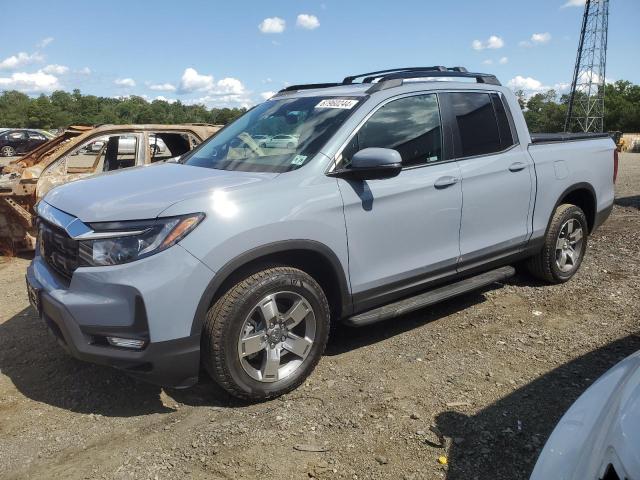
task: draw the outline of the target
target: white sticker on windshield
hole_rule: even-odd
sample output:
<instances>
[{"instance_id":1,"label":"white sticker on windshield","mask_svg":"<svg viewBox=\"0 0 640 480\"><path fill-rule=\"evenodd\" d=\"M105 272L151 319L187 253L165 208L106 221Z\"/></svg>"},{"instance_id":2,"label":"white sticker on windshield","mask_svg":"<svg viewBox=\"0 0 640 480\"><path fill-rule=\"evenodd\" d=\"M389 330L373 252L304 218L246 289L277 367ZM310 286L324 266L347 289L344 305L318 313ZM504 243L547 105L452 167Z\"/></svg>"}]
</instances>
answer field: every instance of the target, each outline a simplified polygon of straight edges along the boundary
<instances>
[{"instance_id":1,"label":"white sticker on windshield","mask_svg":"<svg viewBox=\"0 0 640 480\"><path fill-rule=\"evenodd\" d=\"M305 161L307 157L306 155L297 155L292 159L291 164L294 165L298 166L304 164Z\"/></svg>"},{"instance_id":2,"label":"white sticker on windshield","mask_svg":"<svg viewBox=\"0 0 640 480\"><path fill-rule=\"evenodd\" d=\"M358 100L346 99L335 98L333 99L325 99L318 103L314 108L323 108L346 109L350 109L354 107L358 102Z\"/></svg>"}]
</instances>

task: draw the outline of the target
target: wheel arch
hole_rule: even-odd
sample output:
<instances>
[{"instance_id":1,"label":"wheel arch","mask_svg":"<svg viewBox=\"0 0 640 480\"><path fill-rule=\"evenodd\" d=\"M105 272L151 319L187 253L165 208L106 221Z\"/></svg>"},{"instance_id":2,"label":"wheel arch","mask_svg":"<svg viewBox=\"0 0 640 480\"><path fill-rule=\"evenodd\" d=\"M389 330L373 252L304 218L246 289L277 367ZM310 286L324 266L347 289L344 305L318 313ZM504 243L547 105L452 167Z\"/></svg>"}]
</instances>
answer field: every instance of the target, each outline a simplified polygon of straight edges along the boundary
<instances>
[{"instance_id":1,"label":"wheel arch","mask_svg":"<svg viewBox=\"0 0 640 480\"><path fill-rule=\"evenodd\" d=\"M235 257L218 270L204 292L197 307L191 330L191 335L200 334L208 311L218 298L238 281L255 272L271 266L285 265L301 269L310 275L318 282L325 292L331 308L333 318L339 318L350 314L352 309L351 297L345 272L336 254L328 247L320 242L309 240L285 240L264 245L248 251Z\"/></svg>"},{"instance_id":2,"label":"wheel arch","mask_svg":"<svg viewBox=\"0 0 640 480\"><path fill-rule=\"evenodd\" d=\"M586 182L582 182L573 185L564 190L560 196L552 211L547 224L549 224L558 206L565 203L569 203L577 206L581 208L585 214L588 225L589 233L592 232L595 226L597 210L597 197L593 186Z\"/></svg>"}]
</instances>

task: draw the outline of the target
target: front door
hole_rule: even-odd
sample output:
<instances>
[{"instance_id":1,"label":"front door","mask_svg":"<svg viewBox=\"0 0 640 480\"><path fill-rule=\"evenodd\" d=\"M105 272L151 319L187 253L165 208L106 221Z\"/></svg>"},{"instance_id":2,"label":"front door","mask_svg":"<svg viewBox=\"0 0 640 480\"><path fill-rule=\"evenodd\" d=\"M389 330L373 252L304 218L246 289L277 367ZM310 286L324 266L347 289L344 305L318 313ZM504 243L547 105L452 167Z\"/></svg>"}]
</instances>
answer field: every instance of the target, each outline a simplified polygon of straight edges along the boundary
<instances>
[{"instance_id":1,"label":"front door","mask_svg":"<svg viewBox=\"0 0 640 480\"><path fill-rule=\"evenodd\" d=\"M436 94L415 94L387 102L376 110L347 144L338 160L340 168L348 168L351 156L356 152L367 147L395 148L401 155L404 167L398 177L380 180L357 181L337 179L343 200L349 251L349 270L355 309L361 311L390 301L422 288L430 281L454 273L459 254L459 235L462 198L459 169L456 162L448 160L444 152L438 101Z\"/></svg>"}]
</instances>

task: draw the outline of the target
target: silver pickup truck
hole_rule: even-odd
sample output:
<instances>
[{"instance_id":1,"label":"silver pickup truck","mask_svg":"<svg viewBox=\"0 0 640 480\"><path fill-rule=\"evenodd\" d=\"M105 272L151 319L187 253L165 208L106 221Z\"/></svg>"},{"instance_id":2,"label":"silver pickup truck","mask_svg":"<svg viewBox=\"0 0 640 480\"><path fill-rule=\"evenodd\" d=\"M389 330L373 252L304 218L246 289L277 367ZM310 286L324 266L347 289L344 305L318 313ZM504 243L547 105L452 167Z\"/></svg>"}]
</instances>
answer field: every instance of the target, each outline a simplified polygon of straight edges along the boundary
<instances>
[{"instance_id":1,"label":"silver pickup truck","mask_svg":"<svg viewBox=\"0 0 640 480\"><path fill-rule=\"evenodd\" d=\"M364 327L513 276L515 262L524 262L533 275L550 283L566 282L576 273L586 253L588 236L608 217L613 205L617 158L613 141L605 135L530 135L515 96L492 75L471 73L462 68L430 67L388 70L348 77L338 83L291 86L253 109L177 161L96 176L52 189L38 205L38 248L27 274L29 297L62 345L75 357L118 367L133 375L166 385L185 387L197 382L201 366L228 392L243 399L260 400L291 391L311 373L326 347L331 322ZM298 141L264 149L253 137L293 135Z\"/></svg>"}]
</instances>

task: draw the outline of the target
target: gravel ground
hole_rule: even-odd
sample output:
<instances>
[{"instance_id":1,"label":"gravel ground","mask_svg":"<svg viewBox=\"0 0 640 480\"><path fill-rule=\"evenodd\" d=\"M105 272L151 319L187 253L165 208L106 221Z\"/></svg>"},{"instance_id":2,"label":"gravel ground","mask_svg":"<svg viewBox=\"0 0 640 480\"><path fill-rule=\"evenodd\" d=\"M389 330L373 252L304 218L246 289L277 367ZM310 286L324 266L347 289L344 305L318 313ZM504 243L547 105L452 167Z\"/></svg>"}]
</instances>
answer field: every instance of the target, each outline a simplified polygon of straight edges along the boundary
<instances>
[{"instance_id":1,"label":"gravel ground","mask_svg":"<svg viewBox=\"0 0 640 480\"><path fill-rule=\"evenodd\" d=\"M236 402L208 381L185 391L163 389L132 380L117 371L76 361L63 353L28 306L23 279L28 259L0 259L0 478L136 479L195 478L230 479L376 478L381 479L526 479L552 428L569 405L605 370L640 347L638 331L640 275L640 154L622 154L615 209L609 221L591 237L586 259L578 275L566 285L545 286L523 275L498 288L484 290L393 321L360 330L338 329L316 371L303 387L279 399L253 406ZM440 456L447 456L447 466L437 462Z\"/></svg>"}]
</instances>

